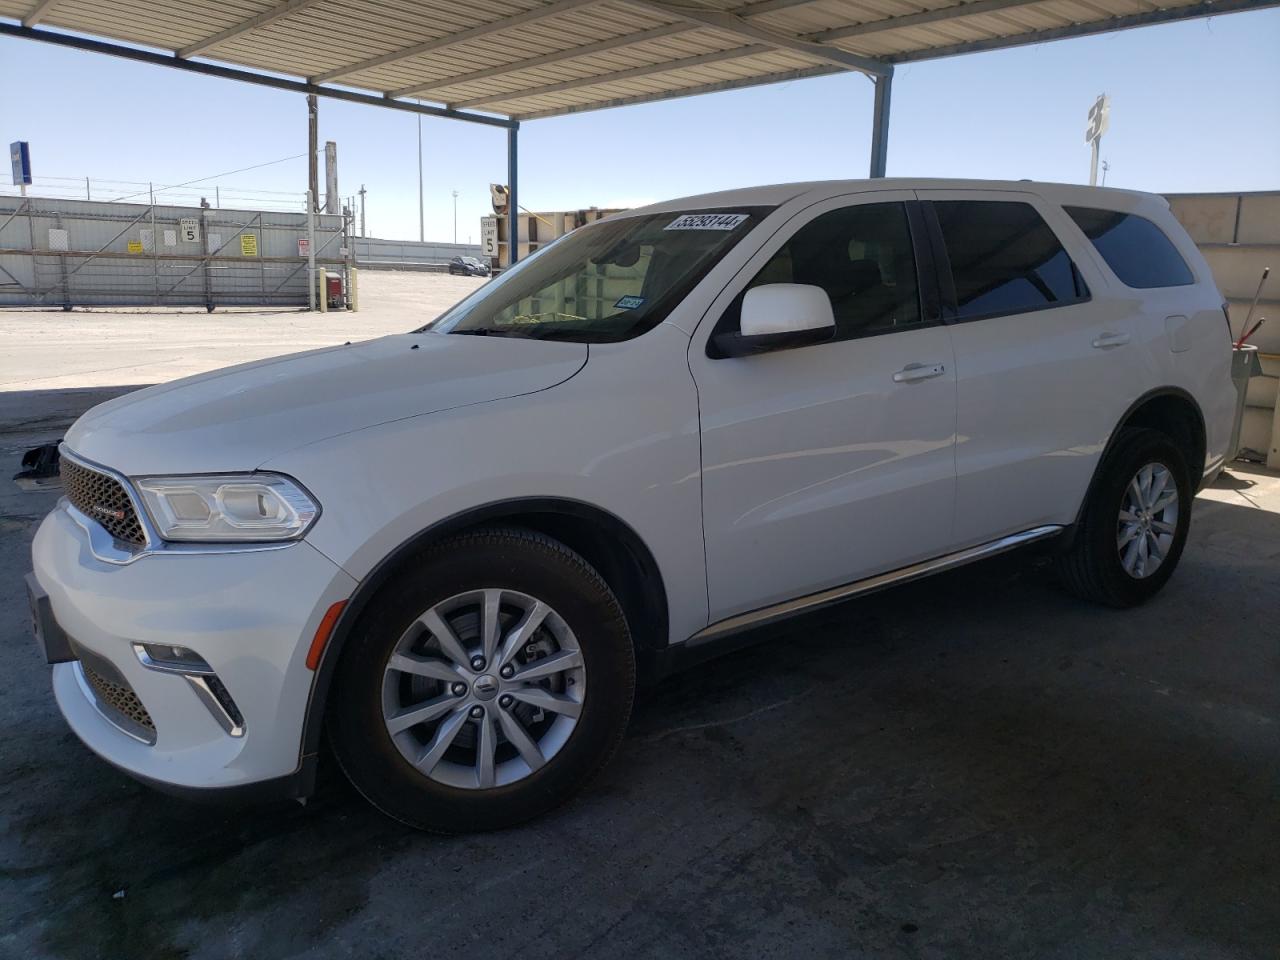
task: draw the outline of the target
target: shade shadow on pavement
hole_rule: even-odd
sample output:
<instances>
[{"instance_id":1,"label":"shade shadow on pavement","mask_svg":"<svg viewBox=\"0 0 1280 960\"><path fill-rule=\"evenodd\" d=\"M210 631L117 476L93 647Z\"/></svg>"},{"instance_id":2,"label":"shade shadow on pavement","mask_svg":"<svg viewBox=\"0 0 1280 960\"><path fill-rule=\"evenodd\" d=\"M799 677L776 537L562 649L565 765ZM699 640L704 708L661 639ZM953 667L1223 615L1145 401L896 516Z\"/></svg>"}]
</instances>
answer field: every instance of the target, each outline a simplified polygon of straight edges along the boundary
<instances>
[{"instance_id":1,"label":"shade shadow on pavement","mask_svg":"<svg viewBox=\"0 0 1280 960\"><path fill-rule=\"evenodd\" d=\"M450 839L410 833L371 810L331 769L312 803L229 808L181 802L141 787L92 756L61 721L29 632L20 586L35 525L54 498L18 492L0 492L0 818L0 953L26 957L399 957L407 956L813 957L1275 957L1280 937L1280 633L1275 626L1280 512L1200 498L1184 563L1160 598L1135 611L1110 611L1084 604L1056 590L1045 564L1017 554L841 605L755 634L757 645L668 679L643 693L618 758L577 802L531 825L494 834ZM1242 468L1218 483L1221 490L1249 492L1266 478ZM16 455L6 442L0 467L12 474Z\"/></svg>"}]
</instances>

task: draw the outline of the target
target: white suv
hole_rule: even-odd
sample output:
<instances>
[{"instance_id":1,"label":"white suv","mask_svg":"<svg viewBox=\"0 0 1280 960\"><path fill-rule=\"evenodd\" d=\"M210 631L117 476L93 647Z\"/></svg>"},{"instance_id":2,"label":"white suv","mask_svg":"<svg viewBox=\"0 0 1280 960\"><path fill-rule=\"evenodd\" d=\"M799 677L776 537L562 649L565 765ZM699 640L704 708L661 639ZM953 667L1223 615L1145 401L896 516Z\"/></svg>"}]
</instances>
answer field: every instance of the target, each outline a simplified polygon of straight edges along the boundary
<instances>
[{"instance_id":1,"label":"white suv","mask_svg":"<svg viewBox=\"0 0 1280 960\"><path fill-rule=\"evenodd\" d=\"M140 391L95 408L73 425L61 448L65 497L38 529L29 591L59 706L74 731L105 760L164 789L309 794L324 730L348 778L381 810L411 825L445 831L498 827L543 813L577 790L610 758L629 720L638 667L660 673L750 627L1028 543L1052 539L1066 586L1113 607L1145 601L1170 578L1186 539L1194 492L1223 465L1233 415L1229 333L1210 270L1159 196L1032 183L881 180L759 187L655 205L584 227L546 247L417 332L253 363Z\"/></svg>"}]
</instances>

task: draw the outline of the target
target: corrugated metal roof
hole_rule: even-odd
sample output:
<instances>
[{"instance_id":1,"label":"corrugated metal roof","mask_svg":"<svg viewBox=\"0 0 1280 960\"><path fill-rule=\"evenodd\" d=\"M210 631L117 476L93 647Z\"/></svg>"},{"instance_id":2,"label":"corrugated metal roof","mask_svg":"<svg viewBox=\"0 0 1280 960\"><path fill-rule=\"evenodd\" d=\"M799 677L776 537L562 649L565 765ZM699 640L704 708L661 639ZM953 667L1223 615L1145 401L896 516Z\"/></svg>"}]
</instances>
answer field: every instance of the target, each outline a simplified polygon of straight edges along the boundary
<instances>
[{"instance_id":1,"label":"corrugated metal roof","mask_svg":"<svg viewBox=\"0 0 1280 960\"><path fill-rule=\"evenodd\" d=\"M1280 0L777 0L472 0L465 4L432 0L0 0L0 16L32 26L60 29L322 83L526 119L856 69L875 70L892 64L1280 4Z\"/></svg>"}]
</instances>

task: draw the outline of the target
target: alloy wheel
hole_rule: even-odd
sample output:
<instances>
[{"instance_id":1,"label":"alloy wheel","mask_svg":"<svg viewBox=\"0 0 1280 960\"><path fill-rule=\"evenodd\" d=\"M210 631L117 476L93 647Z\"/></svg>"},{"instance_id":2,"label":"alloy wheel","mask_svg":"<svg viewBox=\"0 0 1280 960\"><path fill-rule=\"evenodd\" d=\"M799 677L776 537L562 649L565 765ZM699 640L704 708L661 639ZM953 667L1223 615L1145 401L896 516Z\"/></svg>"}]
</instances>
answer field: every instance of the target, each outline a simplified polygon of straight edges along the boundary
<instances>
[{"instance_id":1,"label":"alloy wheel","mask_svg":"<svg viewBox=\"0 0 1280 960\"><path fill-rule=\"evenodd\" d=\"M429 608L413 621L395 646L384 668L382 695L383 718L388 734L402 757L429 779L455 788L482 789L505 786L526 778L550 761L568 741L579 720L586 692L586 669L577 638L562 617L546 603L521 592L499 588L488 588L455 595Z\"/></svg>"},{"instance_id":2,"label":"alloy wheel","mask_svg":"<svg viewBox=\"0 0 1280 960\"><path fill-rule=\"evenodd\" d=\"M1180 505L1177 485L1169 468L1158 462L1151 462L1140 468L1128 484L1123 495L1117 523L1116 543L1123 569L1134 579L1144 579L1154 574L1171 550L1177 531Z\"/></svg>"}]
</instances>

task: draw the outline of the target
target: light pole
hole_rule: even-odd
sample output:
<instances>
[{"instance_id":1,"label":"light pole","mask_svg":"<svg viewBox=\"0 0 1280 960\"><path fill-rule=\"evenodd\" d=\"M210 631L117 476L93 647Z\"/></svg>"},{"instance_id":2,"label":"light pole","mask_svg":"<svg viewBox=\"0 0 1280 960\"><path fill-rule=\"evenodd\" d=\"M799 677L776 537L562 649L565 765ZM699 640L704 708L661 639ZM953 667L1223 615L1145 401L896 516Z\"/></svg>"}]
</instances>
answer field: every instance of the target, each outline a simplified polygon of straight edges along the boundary
<instances>
[{"instance_id":1,"label":"light pole","mask_svg":"<svg viewBox=\"0 0 1280 960\"><path fill-rule=\"evenodd\" d=\"M457 200L459 193L456 188L452 190L453 204L453 243L457 244Z\"/></svg>"},{"instance_id":2,"label":"light pole","mask_svg":"<svg viewBox=\"0 0 1280 960\"><path fill-rule=\"evenodd\" d=\"M1085 140L1091 147L1090 186L1096 186L1098 169L1101 137L1106 131L1109 125L1110 99L1104 92L1097 99L1090 109L1088 115L1088 123Z\"/></svg>"}]
</instances>

